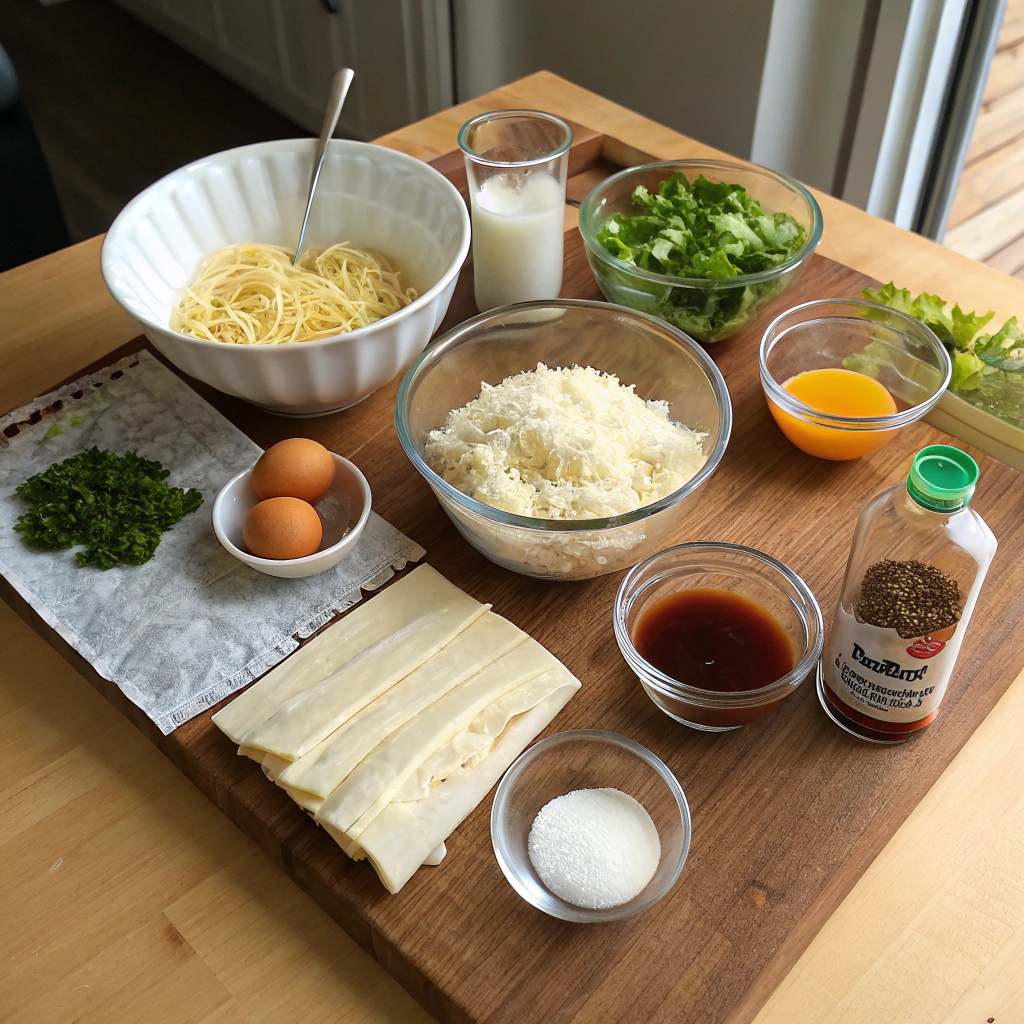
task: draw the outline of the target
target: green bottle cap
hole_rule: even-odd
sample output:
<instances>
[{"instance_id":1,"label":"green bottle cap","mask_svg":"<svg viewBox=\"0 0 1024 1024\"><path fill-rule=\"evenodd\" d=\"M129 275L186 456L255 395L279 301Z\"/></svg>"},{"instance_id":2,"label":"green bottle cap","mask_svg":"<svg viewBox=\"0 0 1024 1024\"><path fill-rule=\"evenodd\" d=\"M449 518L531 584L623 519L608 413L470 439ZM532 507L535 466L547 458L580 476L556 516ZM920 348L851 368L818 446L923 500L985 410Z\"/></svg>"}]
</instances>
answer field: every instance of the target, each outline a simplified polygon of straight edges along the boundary
<instances>
[{"instance_id":1,"label":"green bottle cap","mask_svg":"<svg viewBox=\"0 0 1024 1024\"><path fill-rule=\"evenodd\" d=\"M973 458L964 451L949 445L933 445L924 448L915 455L907 481L907 490L915 501L927 509L938 512L956 511L967 506L971 501L979 475L979 467Z\"/></svg>"}]
</instances>

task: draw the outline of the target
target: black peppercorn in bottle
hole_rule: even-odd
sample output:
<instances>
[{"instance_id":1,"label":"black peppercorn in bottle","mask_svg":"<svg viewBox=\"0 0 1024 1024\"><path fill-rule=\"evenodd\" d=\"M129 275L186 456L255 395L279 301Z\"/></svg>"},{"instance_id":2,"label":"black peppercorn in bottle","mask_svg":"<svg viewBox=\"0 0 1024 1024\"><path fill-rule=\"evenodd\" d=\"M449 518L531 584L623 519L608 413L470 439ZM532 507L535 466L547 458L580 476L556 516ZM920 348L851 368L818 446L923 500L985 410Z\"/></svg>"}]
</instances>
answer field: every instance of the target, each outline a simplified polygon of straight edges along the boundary
<instances>
[{"instance_id":1,"label":"black peppercorn in bottle","mask_svg":"<svg viewBox=\"0 0 1024 1024\"><path fill-rule=\"evenodd\" d=\"M878 495L866 504L858 520L835 619L827 642L818 684L819 699L830 718L843 729L863 739L881 743L902 742L932 722L944 694L984 577L996 550L996 537L970 505L980 470L969 454L951 446L933 445L916 453L908 479Z\"/></svg>"}]
</instances>

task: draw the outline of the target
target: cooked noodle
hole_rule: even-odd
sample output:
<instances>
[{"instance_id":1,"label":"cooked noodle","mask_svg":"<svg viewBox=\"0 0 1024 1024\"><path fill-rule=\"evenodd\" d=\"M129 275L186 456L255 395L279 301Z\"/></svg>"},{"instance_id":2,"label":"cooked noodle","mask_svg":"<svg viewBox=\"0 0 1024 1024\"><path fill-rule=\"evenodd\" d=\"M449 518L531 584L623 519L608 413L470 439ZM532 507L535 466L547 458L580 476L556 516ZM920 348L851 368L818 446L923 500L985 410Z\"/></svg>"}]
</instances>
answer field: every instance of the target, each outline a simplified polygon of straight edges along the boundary
<instances>
[{"instance_id":1,"label":"cooked noodle","mask_svg":"<svg viewBox=\"0 0 1024 1024\"><path fill-rule=\"evenodd\" d=\"M204 261L196 278L171 316L171 328L199 338L233 344L265 345L314 339L363 327L402 309L417 297L415 289L402 287L400 275L383 256L341 244L324 249L308 249L294 266L291 252L282 247L249 243L223 248Z\"/></svg>"}]
</instances>

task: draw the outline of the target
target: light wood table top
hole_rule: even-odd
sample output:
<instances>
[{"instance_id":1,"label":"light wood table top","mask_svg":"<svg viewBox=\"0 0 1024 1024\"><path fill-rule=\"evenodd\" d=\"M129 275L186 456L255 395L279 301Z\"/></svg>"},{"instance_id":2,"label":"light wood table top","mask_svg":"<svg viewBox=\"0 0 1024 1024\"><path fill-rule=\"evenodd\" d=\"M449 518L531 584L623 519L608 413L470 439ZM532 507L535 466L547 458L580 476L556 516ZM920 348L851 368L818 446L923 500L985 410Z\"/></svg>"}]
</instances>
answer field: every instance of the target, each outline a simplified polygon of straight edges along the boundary
<instances>
[{"instance_id":1,"label":"light wood table top","mask_svg":"<svg viewBox=\"0 0 1024 1024\"><path fill-rule=\"evenodd\" d=\"M218 1024L246 1021L427 1022L426 1012L5 605L0 607L0 946L0 1020L15 1022L130 1021ZM819 934L759 1015L756 1024L940 1024L1024 1022L1024 677L1023 672ZM100 279L96 238L0 276L5 331L0 336L0 409L12 408L140 333L136 325L113 304ZM818 193L826 221L821 253L882 280L933 291L1007 316L1024 310L1024 284ZM479 111L520 106L550 110L660 159L723 155L545 72L386 136L381 142L427 159L452 150L459 125Z\"/></svg>"}]
</instances>

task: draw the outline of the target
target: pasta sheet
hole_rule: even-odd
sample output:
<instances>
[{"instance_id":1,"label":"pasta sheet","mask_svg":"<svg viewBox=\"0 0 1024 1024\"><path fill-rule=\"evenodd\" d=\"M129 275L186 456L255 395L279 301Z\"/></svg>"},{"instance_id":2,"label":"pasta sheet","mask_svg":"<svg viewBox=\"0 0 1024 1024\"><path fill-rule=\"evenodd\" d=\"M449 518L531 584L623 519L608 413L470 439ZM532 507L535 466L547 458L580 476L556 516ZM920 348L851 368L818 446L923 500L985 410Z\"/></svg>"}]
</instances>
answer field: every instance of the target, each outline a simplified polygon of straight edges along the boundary
<instances>
[{"instance_id":1,"label":"pasta sheet","mask_svg":"<svg viewBox=\"0 0 1024 1024\"><path fill-rule=\"evenodd\" d=\"M557 659L531 637L521 644L445 695L376 746L329 796L318 814L318 820L326 821L353 839L358 839L362 831L390 801L409 776L435 751L468 726L479 712L517 686L551 669L563 669Z\"/></svg>"},{"instance_id":2,"label":"pasta sheet","mask_svg":"<svg viewBox=\"0 0 1024 1024\"><path fill-rule=\"evenodd\" d=\"M434 656L382 694L301 758L283 767L278 773L281 784L326 798L381 741L454 688L528 639L526 634L507 620L490 611L471 624Z\"/></svg>"},{"instance_id":3,"label":"pasta sheet","mask_svg":"<svg viewBox=\"0 0 1024 1024\"><path fill-rule=\"evenodd\" d=\"M269 718L246 733L241 742L294 761L305 754L398 681L423 664L471 623L486 612L487 608L453 587L456 593L445 598L441 606L415 619L398 631L363 651L324 679L292 696Z\"/></svg>"},{"instance_id":4,"label":"pasta sheet","mask_svg":"<svg viewBox=\"0 0 1024 1024\"><path fill-rule=\"evenodd\" d=\"M553 719L580 687L580 683L566 671L562 685L529 711L513 719L494 744L489 754L473 767L460 768L431 790L427 798L413 802L391 802L360 835L358 845L370 860L382 881L391 893L396 893L405 885L434 849L447 838L476 807L521 752Z\"/></svg>"},{"instance_id":5,"label":"pasta sheet","mask_svg":"<svg viewBox=\"0 0 1024 1024\"><path fill-rule=\"evenodd\" d=\"M437 750L409 777L393 799L400 801L414 801L428 797L431 787L445 779L463 765L471 767L487 756L496 740L512 719L536 706L550 695L553 683L568 676L567 671L557 667L512 690L488 706L476 716L467 728L453 737L451 741Z\"/></svg>"},{"instance_id":6,"label":"pasta sheet","mask_svg":"<svg viewBox=\"0 0 1024 1024\"><path fill-rule=\"evenodd\" d=\"M269 718L289 699L332 674L357 655L413 623L427 612L440 607L453 593L468 597L430 566L422 564L406 576L358 607L298 650L212 716L213 722L235 743L241 744L244 735Z\"/></svg>"}]
</instances>

